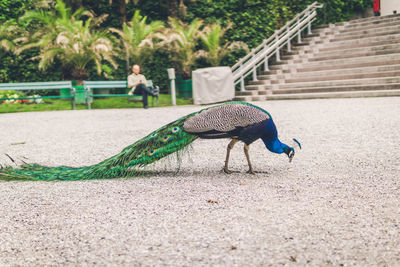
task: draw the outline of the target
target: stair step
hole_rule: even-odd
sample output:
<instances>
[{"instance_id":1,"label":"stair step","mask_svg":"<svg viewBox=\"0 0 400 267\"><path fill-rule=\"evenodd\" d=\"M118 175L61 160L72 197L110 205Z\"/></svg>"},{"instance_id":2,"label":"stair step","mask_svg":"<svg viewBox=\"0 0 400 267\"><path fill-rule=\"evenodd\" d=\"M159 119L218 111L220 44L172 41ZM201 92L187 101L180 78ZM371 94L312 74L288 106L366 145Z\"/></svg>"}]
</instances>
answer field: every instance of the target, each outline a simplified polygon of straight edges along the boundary
<instances>
[{"instance_id":1,"label":"stair step","mask_svg":"<svg viewBox=\"0 0 400 267\"><path fill-rule=\"evenodd\" d=\"M345 58L347 59L355 57L365 57L381 55L400 54L400 46L399 44L398 48L389 49L373 50L369 50L365 49L365 51L356 51L352 53L348 52L349 53L343 52L345 53L337 53L332 55L328 55L318 54L316 57L308 59L309 62L320 61L332 60L337 59L341 59Z\"/></svg>"},{"instance_id":2,"label":"stair step","mask_svg":"<svg viewBox=\"0 0 400 267\"><path fill-rule=\"evenodd\" d=\"M370 78L391 77L400 77L400 70L398 71L379 72L367 73L361 73L357 74L351 72L343 71L341 75L320 75L312 77L305 77L293 78L285 79L285 83L298 83L302 82L321 81L347 80L350 79L366 79Z\"/></svg>"},{"instance_id":3,"label":"stair step","mask_svg":"<svg viewBox=\"0 0 400 267\"><path fill-rule=\"evenodd\" d=\"M394 35L380 36L373 37L358 39L352 39L341 41L332 41L328 43L321 46L320 51L325 51L342 49L355 48L365 47L372 46L380 45L393 44L399 43L400 39L400 34L392 34Z\"/></svg>"},{"instance_id":4,"label":"stair step","mask_svg":"<svg viewBox=\"0 0 400 267\"><path fill-rule=\"evenodd\" d=\"M383 59L379 61L362 62L358 62L345 64L346 63L340 64L331 64L333 65L326 64L323 66L307 66L300 68L297 69L297 72L308 72L312 71L329 70L349 69L365 67L366 66L379 66L392 65L396 65L400 64L400 59L396 59L386 58L388 59Z\"/></svg>"},{"instance_id":5,"label":"stair step","mask_svg":"<svg viewBox=\"0 0 400 267\"><path fill-rule=\"evenodd\" d=\"M246 91L240 91L236 92L236 95L239 96L249 96L258 95L258 91L250 91L244 90Z\"/></svg>"},{"instance_id":6,"label":"stair step","mask_svg":"<svg viewBox=\"0 0 400 267\"><path fill-rule=\"evenodd\" d=\"M232 100L237 101L243 101L247 102L254 101L264 101L268 98L265 96L237 96Z\"/></svg>"},{"instance_id":7,"label":"stair step","mask_svg":"<svg viewBox=\"0 0 400 267\"><path fill-rule=\"evenodd\" d=\"M313 79L321 77L334 77L339 76L344 74L351 75L369 74L389 72L395 72L400 71L400 63L399 65L395 65L373 66L365 65L361 67L349 69L320 70L318 70L311 72L303 72L280 74L269 72L262 72L262 74L257 77L260 80L271 80L282 79L286 80L293 79L303 79L301 78L309 79Z\"/></svg>"},{"instance_id":8,"label":"stair step","mask_svg":"<svg viewBox=\"0 0 400 267\"><path fill-rule=\"evenodd\" d=\"M371 24L363 26L353 27L346 27L343 29L339 31L344 34L347 33L353 33L366 30L374 30L374 29L378 30L383 27L394 26L399 25L400 23L400 18L397 20L392 20L378 24Z\"/></svg>"},{"instance_id":9,"label":"stair step","mask_svg":"<svg viewBox=\"0 0 400 267\"><path fill-rule=\"evenodd\" d=\"M350 35L352 34L346 35L339 35L331 40L331 42L334 42L346 40L363 39L365 39L371 37L384 37L388 35L399 34L400 34L400 30L396 28L397 29L391 29L383 31L372 33L366 34Z\"/></svg>"},{"instance_id":10,"label":"stair step","mask_svg":"<svg viewBox=\"0 0 400 267\"><path fill-rule=\"evenodd\" d=\"M389 56L385 55L366 56L358 57L351 58L351 60L347 60L346 58L342 59L333 59L314 62L310 62L298 64L292 64L282 69L296 69L300 72L301 71L326 70L331 69L348 68L361 67L368 63L371 66L387 65L400 64L400 53L394 53ZM276 65L271 65L269 69L281 69L282 66Z\"/></svg>"},{"instance_id":11,"label":"stair step","mask_svg":"<svg viewBox=\"0 0 400 267\"><path fill-rule=\"evenodd\" d=\"M359 61L349 61L349 63L342 62L338 62L320 61L324 63L319 66L313 62L313 64L307 63L302 64L280 65L275 65L269 66L270 69L276 71L276 72L281 71L284 73L289 73L293 70L298 73L304 72L337 70L346 69L361 68L367 66L376 66L374 67L389 65L396 65L400 64L400 59L397 58L393 59L389 57L385 58L381 58L374 61L375 60L366 61L368 60L357 62Z\"/></svg>"},{"instance_id":12,"label":"stair step","mask_svg":"<svg viewBox=\"0 0 400 267\"><path fill-rule=\"evenodd\" d=\"M323 70L312 72L299 72L291 75L294 79L295 78L309 77L309 78L321 76L328 76L343 75L344 73L357 75L358 74L365 74L383 72L393 72L400 71L400 64L396 65L389 65L377 66L363 65L362 67L347 69L324 70Z\"/></svg>"},{"instance_id":13,"label":"stair step","mask_svg":"<svg viewBox=\"0 0 400 267\"><path fill-rule=\"evenodd\" d=\"M400 40L399 38L399 43L388 44L384 45L373 45L365 47L349 48L335 50L325 51L319 51L316 54L315 58L319 58L335 56L348 55L356 54L360 54L362 55L369 52L381 52L389 50L396 50L400 49ZM294 57L295 55L291 56Z\"/></svg>"},{"instance_id":14,"label":"stair step","mask_svg":"<svg viewBox=\"0 0 400 267\"><path fill-rule=\"evenodd\" d=\"M353 20L348 21L347 25L344 26L347 28L356 27L360 27L377 24L382 24L386 23L390 21L396 21L400 20L400 14L396 14L394 15L383 16L377 17L372 17L359 19Z\"/></svg>"},{"instance_id":15,"label":"stair step","mask_svg":"<svg viewBox=\"0 0 400 267\"><path fill-rule=\"evenodd\" d=\"M384 77L382 78L374 78L358 79L340 80L318 81L306 82L296 83L292 83L280 84L279 87L281 89L289 89L310 88L327 88L336 87L349 86L347 87L354 86L372 85L383 84L396 84L400 83L400 77ZM275 85L263 85L264 90L273 89L277 86Z\"/></svg>"},{"instance_id":16,"label":"stair step","mask_svg":"<svg viewBox=\"0 0 400 267\"><path fill-rule=\"evenodd\" d=\"M400 90L400 82L398 83L388 84L384 83L380 84L371 84L357 85L349 86L345 85L341 85L326 87L304 88L281 89L270 90L271 93L275 95L280 94L286 94L305 93L309 93L332 92L355 91L367 91L390 90ZM263 90L259 92L264 92Z\"/></svg>"},{"instance_id":17,"label":"stair step","mask_svg":"<svg viewBox=\"0 0 400 267\"><path fill-rule=\"evenodd\" d=\"M386 32L397 31L399 30L400 26L400 20L394 22L380 25L376 25L372 27L371 26L355 28L351 28L351 30L348 29L350 28L345 28L341 30L339 30L339 36L358 36L362 35L363 36L367 36L376 34L380 33L384 35L385 35Z\"/></svg>"},{"instance_id":18,"label":"stair step","mask_svg":"<svg viewBox=\"0 0 400 267\"><path fill-rule=\"evenodd\" d=\"M375 97L396 96L400 96L400 90L379 90L377 91L363 91L341 92L336 92L314 93L291 94L273 95L266 96L266 100L279 100L300 99L306 99L329 98L345 98L368 97ZM247 101L256 101L249 97Z\"/></svg>"},{"instance_id":19,"label":"stair step","mask_svg":"<svg viewBox=\"0 0 400 267\"><path fill-rule=\"evenodd\" d=\"M260 79L259 79L255 81L249 81L248 84L251 85L270 85L272 84L270 80Z\"/></svg>"},{"instance_id":20,"label":"stair step","mask_svg":"<svg viewBox=\"0 0 400 267\"><path fill-rule=\"evenodd\" d=\"M295 83L313 81L336 80L351 79L362 78L360 79L367 78L392 77L400 76L400 65L368 66L368 65L363 67L351 69L344 69L320 71L306 72L293 73L283 74L277 74L259 75L258 78L260 80L266 80L271 81L272 84L281 83L280 81L284 81L286 83L297 82Z\"/></svg>"},{"instance_id":21,"label":"stair step","mask_svg":"<svg viewBox=\"0 0 400 267\"><path fill-rule=\"evenodd\" d=\"M370 97L381 97L400 96L400 90L379 90L375 91L359 91L337 92L313 93L286 94L277 95L255 96L239 96L234 98L235 101L247 101L245 102L254 101L277 100L304 99L308 99L331 98L347 98Z\"/></svg>"}]
</instances>

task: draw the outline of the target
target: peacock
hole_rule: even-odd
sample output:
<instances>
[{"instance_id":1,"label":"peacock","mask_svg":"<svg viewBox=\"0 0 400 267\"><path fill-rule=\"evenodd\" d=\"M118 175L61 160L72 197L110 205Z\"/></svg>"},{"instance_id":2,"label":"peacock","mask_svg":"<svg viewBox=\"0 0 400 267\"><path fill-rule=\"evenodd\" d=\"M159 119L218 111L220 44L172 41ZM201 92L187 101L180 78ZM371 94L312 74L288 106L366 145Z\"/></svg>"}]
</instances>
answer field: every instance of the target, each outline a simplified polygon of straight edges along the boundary
<instances>
[{"instance_id":1,"label":"peacock","mask_svg":"<svg viewBox=\"0 0 400 267\"><path fill-rule=\"evenodd\" d=\"M197 138L212 139L227 138L232 139L227 147L226 158L223 171L228 174L233 172L228 168L230 152L236 143L240 141L244 142L244 152L249 168L248 173L255 174L250 160L249 151L249 146L260 137L269 151L280 154L285 153L291 162L295 154L295 149L281 142L278 138L277 130L270 114L258 106L245 102L233 101L206 108L180 118L162 127L123 149L120 153L109 158L95 165L79 167L71 167L65 166L49 167L37 164L25 164L19 167L3 167L0 171L0 179L7 180L42 180L46 181L57 180L109 179L110 178L134 176L143 173L143 167L155 162L162 158L175 152L180 152ZM301 144L294 138L294 143L301 149Z\"/></svg>"}]
</instances>

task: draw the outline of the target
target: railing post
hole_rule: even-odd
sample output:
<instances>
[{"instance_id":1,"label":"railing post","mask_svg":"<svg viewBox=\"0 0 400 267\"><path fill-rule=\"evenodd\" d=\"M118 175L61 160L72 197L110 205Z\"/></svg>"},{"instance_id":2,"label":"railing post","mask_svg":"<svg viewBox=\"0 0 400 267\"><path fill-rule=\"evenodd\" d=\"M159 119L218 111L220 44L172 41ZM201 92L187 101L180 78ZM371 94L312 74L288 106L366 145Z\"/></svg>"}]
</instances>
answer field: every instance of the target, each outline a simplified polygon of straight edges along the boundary
<instances>
[{"instance_id":1,"label":"railing post","mask_svg":"<svg viewBox=\"0 0 400 267\"><path fill-rule=\"evenodd\" d=\"M240 87L241 91L245 91L244 77L243 73L240 78ZM241 70L243 66L243 65L241 62L240 67Z\"/></svg>"},{"instance_id":2,"label":"railing post","mask_svg":"<svg viewBox=\"0 0 400 267\"><path fill-rule=\"evenodd\" d=\"M240 85L241 91L245 91L245 88L243 76L241 76Z\"/></svg>"},{"instance_id":3,"label":"railing post","mask_svg":"<svg viewBox=\"0 0 400 267\"><path fill-rule=\"evenodd\" d=\"M269 71L268 64L268 54L267 54L264 59L264 71ZM268 51L266 50L268 50L267 39L266 39L263 41L264 45L264 50Z\"/></svg>"},{"instance_id":4,"label":"railing post","mask_svg":"<svg viewBox=\"0 0 400 267\"><path fill-rule=\"evenodd\" d=\"M312 34L311 29L311 20L308 24L308 33L309 35ZM307 13L307 17L309 17L311 13L309 10Z\"/></svg>"},{"instance_id":5,"label":"railing post","mask_svg":"<svg viewBox=\"0 0 400 267\"><path fill-rule=\"evenodd\" d=\"M287 39L288 38L287 42L287 46L288 52L291 52L291 46L290 39L291 41L289 34L290 27L288 27L287 32L287 37L288 35Z\"/></svg>"},{"instance_id":6,"label":"railing post","mask_svg":"<svg viewBox=\"0 0 400 267\"><path fill-rule=\"evenodd\" d=\"M269 60L268 56L269 55L267 55L264 60L264 71L269 71L268 62L268 58Z\"/></svg>"},{"instance_id":7,"label":"railing post","mask_svg":"<svg viewBox=\"0 0 400 267\"><path fill-rule=\"evenodd\" d=\"M258 80L257 77L256 66L254 66L253 69L253 81L257 81Z\"/></svg>"},{"instance_id":8,"label":"railing post","mask_svg":"<svg viewBox=\"0 0 400 267\"><path fill-rule=\"evenodd\" d=\"M280 56L279 45L276 49L276 61L278 62L282 61L280 59ZM275 34L276 38L276 42L278 45L279 39L278 32L276 30Z\"/></svg>"},{"instance_id":9,"label":"railing post","mask_svg":"<svg viewBox=\"0 0 400 267\"><path fill-rule=\"evenodd\" d=\"M298 44L299 43L303 42L301 40L301 30L300 28L297 36L298 40ZM301 24L300 23L300 18L298 18L297 21L297 25Z\"/></svg>"},{"instance_id":10,"label":"railing post","mask_svg":"<svg viewBox=\"0 0 400 267\"><path fill-rule=\"evenodd\" d=\"M253 81L257 81L256 64L255 66L254 64L253 71ZM254 58L255 56L255 49L252 49L251 51L253 55Z\"/></svg>"}]
</instances>

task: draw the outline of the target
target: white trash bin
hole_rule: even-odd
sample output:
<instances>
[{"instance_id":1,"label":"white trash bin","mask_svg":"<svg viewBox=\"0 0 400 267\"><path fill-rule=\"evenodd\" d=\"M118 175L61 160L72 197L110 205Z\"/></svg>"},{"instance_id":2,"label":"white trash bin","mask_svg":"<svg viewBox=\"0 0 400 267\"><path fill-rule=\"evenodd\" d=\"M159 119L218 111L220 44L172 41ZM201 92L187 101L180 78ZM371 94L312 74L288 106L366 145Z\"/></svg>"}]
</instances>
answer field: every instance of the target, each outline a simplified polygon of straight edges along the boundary
<instances>
[{"instance_id":1,"label":"white trash bin","mask_svg":"<svg viewBox=\"0 0 400 267\"><path fill-rule=\"evenodd\" d=\"M193 90L193 96L194 104L208 104L226 101L234 99L235 93L233 75L230 67L212 67L206 68L198 69L192 72Z\"/></svg>"}]
</instances>

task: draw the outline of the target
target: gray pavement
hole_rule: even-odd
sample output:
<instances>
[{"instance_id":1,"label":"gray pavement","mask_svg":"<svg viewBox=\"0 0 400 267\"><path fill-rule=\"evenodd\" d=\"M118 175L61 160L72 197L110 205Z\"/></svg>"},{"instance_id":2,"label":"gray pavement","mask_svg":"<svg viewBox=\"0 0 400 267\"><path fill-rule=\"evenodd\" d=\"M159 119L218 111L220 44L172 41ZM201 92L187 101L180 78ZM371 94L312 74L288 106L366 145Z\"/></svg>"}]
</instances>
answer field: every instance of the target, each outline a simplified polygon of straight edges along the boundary
<instances>
[{"instance_id":1,"label":"gray pavement","mask_svg":"<svg viewBox=\"0 0 400 267\"><path fill-rule=\"evenodd\" d=\"M297 152L293 162L289 163L286 156L273 154L266 150L262 142L258 141L250 146L250 155L255 169L266 173L251 175L245 173L247 166L242 145L237 145L231 153L231 168L241 172L228 175L221 172L228 140L196 140L184 158L179 173L174 156L149 168L159 173L148 177L70 182L0 182L0 266L189 266L238 266L299 265L320 266L357 265L400 266L400 97L384 98L308 100L263 102L255 103L272 113L283 143L295 137L302 142L303 150ZM170 108L40 112L9 114L0 114L0 164L12 164L4 152L19 160L50 165L66 165L77 166L93 164L119 152L126 146L165 124L202 107L189 106Z\"/></svg>"}]
</instances>

